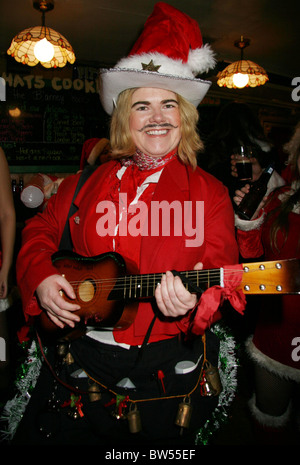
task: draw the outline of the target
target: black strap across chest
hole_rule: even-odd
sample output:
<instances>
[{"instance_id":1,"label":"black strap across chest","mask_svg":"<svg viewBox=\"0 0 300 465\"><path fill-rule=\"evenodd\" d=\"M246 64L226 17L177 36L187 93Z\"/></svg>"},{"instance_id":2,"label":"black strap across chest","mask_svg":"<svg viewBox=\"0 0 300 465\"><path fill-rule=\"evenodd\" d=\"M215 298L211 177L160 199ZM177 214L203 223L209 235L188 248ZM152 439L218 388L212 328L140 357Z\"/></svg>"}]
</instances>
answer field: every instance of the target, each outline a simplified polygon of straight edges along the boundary
<instances>
[{"instance_id":1,"label":"black strap across chest","mask_svg":"<svg viewBox=\"0 0 300 465\"><path fill-rule=\"evenodd\" d=\"M70 207L68 215L64 228L63 234L62 234L59 246L59 250L73 250L72 244L72 240L70 231L69 220L72 215L77 212L77 208L74 203L77 196L80 190L85 183L98 167L97 165L89 165L84 168L81 174L76 187L72 201Z\"/></svg>"}]
</instances>

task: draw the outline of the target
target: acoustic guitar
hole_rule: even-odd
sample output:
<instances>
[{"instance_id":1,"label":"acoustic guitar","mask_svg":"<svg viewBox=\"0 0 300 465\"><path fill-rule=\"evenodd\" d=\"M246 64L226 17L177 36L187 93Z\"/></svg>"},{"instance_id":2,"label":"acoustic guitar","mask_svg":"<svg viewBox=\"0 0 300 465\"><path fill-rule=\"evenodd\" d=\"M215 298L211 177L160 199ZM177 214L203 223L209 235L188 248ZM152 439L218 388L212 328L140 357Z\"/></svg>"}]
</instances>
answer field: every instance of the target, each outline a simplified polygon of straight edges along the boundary
<instances>
[{"instance_id":1,"label":"acoustic guitar","mask_svg":"<svg viewBox=\"0 0 300 465\"><path fill-rule=\"evenodd\" d=\"M81 324L118 329L126 329L132 324L135 318L139 301L153 299L156 286L161 280L163 273L127 275L125 265L122 256L114 252L102 254L95 257L84 257L69 251L60 251L52 256L52 260L59 273L65 277L73 287L77 298L71 301L80 305L81 309L76 312L81 318ZM243 264L230 270L230 267L197 271L193 270L177 273L185 283L186 288L192 292L197 288L203 291L214 285L222 286L224 278L224 273L241 273L241 279L237 290L242 290L245 295L254 294L275 294L279 295L288 294L300 294L300 259L295 259L257 262ZM49 332L59 329L49 318L46 312L42 312L40 316L40 323L43 329ZM64 299L69 300L65 294Z\"/></svg>"}]
</instances>

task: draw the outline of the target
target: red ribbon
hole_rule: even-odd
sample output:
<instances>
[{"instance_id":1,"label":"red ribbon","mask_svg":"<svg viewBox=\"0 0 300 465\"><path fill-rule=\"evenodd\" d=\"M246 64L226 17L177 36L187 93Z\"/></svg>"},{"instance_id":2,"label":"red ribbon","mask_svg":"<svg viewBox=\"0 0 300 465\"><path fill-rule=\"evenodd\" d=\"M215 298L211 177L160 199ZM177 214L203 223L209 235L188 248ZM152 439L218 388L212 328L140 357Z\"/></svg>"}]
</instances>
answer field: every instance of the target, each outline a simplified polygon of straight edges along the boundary
<instances>
[{"instance_id":1,"label":"red ribbon","mask_svg":"<svg viewBox=\"0 0 300 465\"><path fill-rule=\"evenodd\" d=\"M127 402L129 398L127 395L126 398L119 403L118 408L118 412L119 416L122 416L122 409L127 407Z\"/></svg>"},{"instance_id":2,"label":"red ribbon","mask_svg":"<svg viewBox=\"0 0 300 465\"><path fill-rule=\"evenodd\" d=\"M246 298L242 290L237 290L242 280L243 271L241 263L237 265L227 266L224 267L224 287L217 285L207 289L202 295L197 310L193 323L192 331L196 334L203 334L204 331L213 321L221 304L227 299L235 310L242 314L244 312L246 304Z\"/></svg>"},{"instance_id":3,"label":"red ribbon","mask_svg":"<svg viewBox=\"0 0 300 465\"><path fill-rule=\"evenodd\" d=\"M127 403L129 399L129 396L126 396L123 400L119 401L118 405L117 406L118 410L118 414L121 418L122 414L122 409L127 407ZM112 405L117 404L117 400L116 398L112 398L109 402L105 404L105 407L108 407Z\"/></svg>"},{"instance_id":4,"label":"red ribbon","mask_svg":"<svg viewBox=\"0 0 300 465\"><path fill-rule=\"evenodd\" d=\"M203 369L202 377L200 383L200 392L201 396L205 396L205 391L204 386L206 382L205 376L205 372Z\"/></svg>"},{"instance_id":5,"label":"red ribbon","mask_svg":"<svg viewBox=\"0 0 300 465\"><path fill-rule=\"evenodd\" d=\"M61 406L63 408L69 406L75 406L81 418L82 417L84 416L82 409L83 404L82 404L81 400L81 396L80 395L77 399L75 396L71 395L71 397L69 401L65 401ZM75 399L75 403L74 401Z\"/></svg>"},{"instance_id":6,"label":"red ribbon","mask_svg":"<svg viewBox=\"0 0 300 465\"><path fill-rule=\"evenodd\" d=\"M103 406L108 407L115 404L116 403L116 399L114 398L112 399L110 400L112 401L110 401Z\"/></svg>"}]
</instances>

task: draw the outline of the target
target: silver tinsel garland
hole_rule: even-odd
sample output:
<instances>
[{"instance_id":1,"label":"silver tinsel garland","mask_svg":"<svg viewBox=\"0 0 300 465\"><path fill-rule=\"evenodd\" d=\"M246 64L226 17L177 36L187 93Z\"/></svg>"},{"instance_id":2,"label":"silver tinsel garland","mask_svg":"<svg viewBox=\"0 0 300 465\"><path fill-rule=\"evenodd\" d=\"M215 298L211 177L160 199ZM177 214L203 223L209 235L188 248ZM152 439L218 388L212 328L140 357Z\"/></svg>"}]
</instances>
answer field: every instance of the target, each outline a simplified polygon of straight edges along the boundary
<instances>
[{"instance_id":1,"label":"silver tinsel garland","mask_svg":"<svg viewBox=\"0 0 300 465\"><path fill-rule=\"evenodd\" d=\"M12 440L18 425L22 418L24 412L31 397L31 393L34 388L40 373L42 362L41 354L35 341L33 341L28 349L28 353L25 361L21 366L15 384L17 392L13 399L9 400L5 405L0 420L7 423L7 426L5 430L1 430L4 440Z\"/></svg>"},{"instance_id":2,"label":"silver tinsel garland","mask_svg":"<svg viewBox=\"0 0 300 465\"><path fill-rule=\"evenodd\" d=\"M211 417L197 433L196 442L197 445L207 445L212 436L222 425L228 421L228 410L235 396L237 387L237 375L238 363L236 355L236 345L234 337L230 335L229 330L222 323L218 323L210 328L213 333L217 335L220 340L219 367L218 366L223 389L219 396L218 404Z\"/></svg>"}]
</instances>

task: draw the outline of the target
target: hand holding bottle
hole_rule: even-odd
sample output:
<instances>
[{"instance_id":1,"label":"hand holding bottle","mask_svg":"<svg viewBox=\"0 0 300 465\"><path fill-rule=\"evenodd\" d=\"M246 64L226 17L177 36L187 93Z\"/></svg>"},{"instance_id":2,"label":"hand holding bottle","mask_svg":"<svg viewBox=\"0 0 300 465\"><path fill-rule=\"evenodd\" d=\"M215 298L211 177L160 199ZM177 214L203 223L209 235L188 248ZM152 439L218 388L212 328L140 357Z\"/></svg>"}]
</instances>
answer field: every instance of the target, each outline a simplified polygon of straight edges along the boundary
<instances>
[{"instance_id":1,"label":"hand holding bottle","mask_svg":"<svg viewBox=\"0 0 300 465\"><path fill-rule=\"evenodd\" d=\"M243 199L245 195L249 193L251 187L250 184L246 184L246 185L242 187L242 188L235 191L235 195L233 198L233 200L237 206L239 206ZM265 196L258 206L258 207L255 212L251 219L253 220L254 219L258 216L259 211L263 208L266 202L267 198L267 196Z\"/></svg>"},{"instance_id":2,"label":"hand holding bottle","mask_svg":"<svg viewBox=\"0 0 300 465\"><path fill-rule=\"evenodd\" d=\"M261 209L266 199L267 186L270 178L274 170L274 165L272 162L264 171L258 180L251 184L247 184L240 190L236 191L236 195L234 198L235 203L238 205L236 212L242 219L248 220L253 219L257 216L257 212Z\"/></svg>"}]
</instances>

